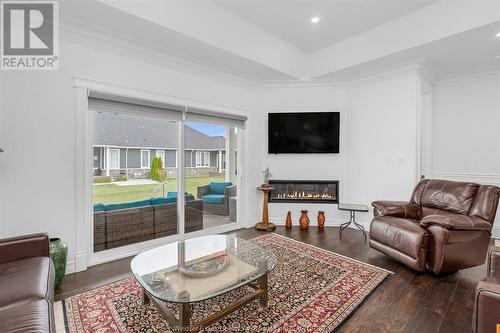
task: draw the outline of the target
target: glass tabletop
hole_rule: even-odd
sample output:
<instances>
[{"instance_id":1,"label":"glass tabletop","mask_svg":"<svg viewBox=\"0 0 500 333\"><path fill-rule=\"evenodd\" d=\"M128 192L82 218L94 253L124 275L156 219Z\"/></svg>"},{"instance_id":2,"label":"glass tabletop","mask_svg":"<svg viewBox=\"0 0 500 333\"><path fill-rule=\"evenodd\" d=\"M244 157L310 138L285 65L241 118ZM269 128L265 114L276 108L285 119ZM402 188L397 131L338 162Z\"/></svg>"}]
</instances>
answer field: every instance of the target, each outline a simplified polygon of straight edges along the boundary
<instances>
[{"instance_id":1,"label":"glass tabletop","mask_svg":"<svg viewBox=\"0 0 500 333\"><path fill-rule=\"evenodd\" d=\"M136 279L149 294L162 301L178 303L189 303L205 300L222 294L235 289L261 277L273 270L276 265L277 261L273 253L249 241L231 236L223 235L209 235L185 240L161 246L141 253L132 259L131 268Z\"/></svg>"}]
</instances>

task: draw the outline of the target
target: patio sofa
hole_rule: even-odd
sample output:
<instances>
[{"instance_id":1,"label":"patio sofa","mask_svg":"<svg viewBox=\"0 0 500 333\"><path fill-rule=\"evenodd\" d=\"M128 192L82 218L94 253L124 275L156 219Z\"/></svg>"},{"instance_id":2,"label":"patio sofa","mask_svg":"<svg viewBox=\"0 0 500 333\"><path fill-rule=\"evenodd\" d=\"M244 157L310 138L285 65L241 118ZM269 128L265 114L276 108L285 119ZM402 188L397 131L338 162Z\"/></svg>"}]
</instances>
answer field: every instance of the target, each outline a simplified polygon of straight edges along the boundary
<instances>
[{"instance_id":1,"label":"patio sofa","mask_svg":"<svg viewBox=\"0 0 500 333\"><path fill-rule=\"evenodd\" d=\"M237 187L230 182L212 182L202 186L197 187L197 198L203 200L203 211L211 214L229 216L229 198L237 196Z\"/></svg>"},{"instance_id":2,"label":"patio sofa","mask_svg":"<svg viewBox=\"0 0 500 333\"><path fill-rule=\"evenodd\" d=\"M94 251L96 252L126 245L176 234L177 230L177 192L169 192L166 197L155 198L144 200L125 203L110 204L106 205L102 204L98 204L94 206ZM196 200L193 195L186 193L185 198L186 202L185 213L185 232L190 232L203 229L203 204L202 200Z\"/></svg>"}]
</instances>

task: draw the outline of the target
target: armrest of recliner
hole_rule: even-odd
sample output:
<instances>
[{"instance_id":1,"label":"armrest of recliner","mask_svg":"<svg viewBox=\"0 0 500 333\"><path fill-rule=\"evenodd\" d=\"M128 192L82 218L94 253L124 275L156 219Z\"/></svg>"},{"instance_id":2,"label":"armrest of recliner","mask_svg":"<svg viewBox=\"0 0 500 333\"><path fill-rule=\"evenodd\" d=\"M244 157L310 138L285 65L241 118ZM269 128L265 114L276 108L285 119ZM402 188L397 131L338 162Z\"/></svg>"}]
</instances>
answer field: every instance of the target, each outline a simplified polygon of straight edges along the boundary
<instances>
[{"instance_id":1,"label":"armrest of recliner","mask_svg":"<svg viewBox=\"0 0 500 333\"><path fill-rule=\"evenodd\" d=\"M410 202L402 201L375 201L371 203L374 208L374 215L379 216L392 216L396 217L414 219L418 219L420 215L420 206L416 204Z\"/></svg>"},{"instance_id":2,"label":"armrest of recliner","mask_svg":"<svg viewBox=\"0 0 500 333\"><path fill-rule=\"evenodd\" d=\"M488 278L487 279L478 283L475 292L475 304L473 318L473 332L478 333L496 332L497 324L500 324L500 313L498 310L500 307L500 281L496 279Z\"/></svg>"},{"instance_id":3,"label":"armrest of recliner","mask_svg":"<svg viewBox=\"0 0 500 333\"><path fill-rule=\"evenodd\" d=\"M450 213L446 215L429 215L425 217L419 222L422 227L428 227L432 225L437 225L445 229L454 230L489 231L491 230L492 226L489 222L478 217L466 215L456 214Z\"/></svg>"},{"instance_id":4,"label":"armrest of recliner","mask_svg":"<svg viewBox=\"0 0 500 333\"><path fill-rule=\"evenodd\" d=\"M492 246L489 251L488 259L487 264L487 273L489 277L495 278L500 280L500 247Z\"/></svg>"}]
</instances>

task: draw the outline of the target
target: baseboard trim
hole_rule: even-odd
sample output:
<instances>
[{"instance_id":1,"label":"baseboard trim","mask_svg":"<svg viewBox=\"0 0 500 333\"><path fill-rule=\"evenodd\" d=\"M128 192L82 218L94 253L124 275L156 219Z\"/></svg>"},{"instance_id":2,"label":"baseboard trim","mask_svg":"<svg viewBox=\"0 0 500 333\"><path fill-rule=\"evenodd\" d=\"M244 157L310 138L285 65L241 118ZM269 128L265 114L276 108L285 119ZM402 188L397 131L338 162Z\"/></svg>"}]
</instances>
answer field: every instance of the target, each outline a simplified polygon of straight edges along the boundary
<instances>
[{"instance_id":1,"label":"baseboard trim","mask_svg":"<svg viewBox=\"0 0 500 333\"><path fill-rule=\"evenodd\" d=\"M499 239L500 239L500 226L493 226L492 231L492 238Z\"/></svg>"},{"instance_id":2,"label":"baseboard trim","mask_svg":"<svg viewBox=\"0 0 500 333\"><path fill-rule=\"evenodd\" d=\"M335 227L339 227L339 226L348 221L341 219L326 219L325 222L325 226ZM280 226L284 226L285 224L285 219L281 218L270 218L270 222L276 225ZM369 231L369 227L370 223L360 222L362 221L357 221L357 223L363 226L367 232ZM317 222L315 220L311 220L310 226L317 226ZM293 220L292 225L293 227L298 226L299 226L298 222L294 221ZM352 228L357 229L357 228L353 223L348 227Z\"/></svg>"},{"instance_id":3,"label":"baseboard trim","mask_svg":"<svg viewBox=\"0 0 500 333\"><path fill-rule=\"evenodd\" d=\"M88 262L87 253L85 250L85 252L81 252L76 254L75 256L74 265L74 272L78 272L86 270L88 266Z\"/></svg>"},{"instance_id":4,"label":"baseboard trim","mask_svg":"<svg viewBox=\"0 0 500 333\"><path fill-rule=\"evenodd\" d=\"M75 262L73 259L72 261L68 261L66 265L66 272L64 273L68 274L75 273L76 269L75 268Z\"/></svg>"}]
</instances>

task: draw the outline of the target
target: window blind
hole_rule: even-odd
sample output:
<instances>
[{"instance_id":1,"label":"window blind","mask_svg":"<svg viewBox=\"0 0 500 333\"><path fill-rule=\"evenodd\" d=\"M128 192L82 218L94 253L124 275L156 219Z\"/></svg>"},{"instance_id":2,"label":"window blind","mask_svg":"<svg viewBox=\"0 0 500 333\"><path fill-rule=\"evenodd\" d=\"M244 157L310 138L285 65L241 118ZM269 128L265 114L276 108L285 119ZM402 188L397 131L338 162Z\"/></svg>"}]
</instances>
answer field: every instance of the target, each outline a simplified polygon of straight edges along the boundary
<instances>
[{"instance_id":1,"label":"window blind","mask_svg":"<svg viewBox=\"0 0 500 333\"><path fill-rule=\"evenodd\" d=\"M247 117L232 114L228 114L214 111L191 107L187 107L186 118L187 121L203 122L217 124L226 126L231 127L244 128Z\"/></svg>"},{"instance_id":2,"label":"window blind","mask_svg":"<svg viewBox=\"0 0 500 333\"><path fill-rule=\"evenodd\" d=\"M177 105L157 102L116 95L95 91L89 91L88 104L88 109L93 111L102 112L108 112L141 116L154 116L162 118L166 118L178 121L182 119L183 112L186 111L186 120L190 121L212 123L232 127L244 128L247 117L239 115L229 114L211 110L191 107L182 105Z\"/></svg>"},{"instance_id":3,"label":"window blind","mask_svg":"<svg viewBox=\"0 0 500 333\"><path fill-rule=\"evenodd\" d=\"M128 114L132 115L165 118L178 121L182 120L182 113L186 110L186 106L175 105L156 102L109 94L105 93L90 91L88 99L88 109L97 112L109 112L123 114Z\"/></svg>"}]
</instances>

